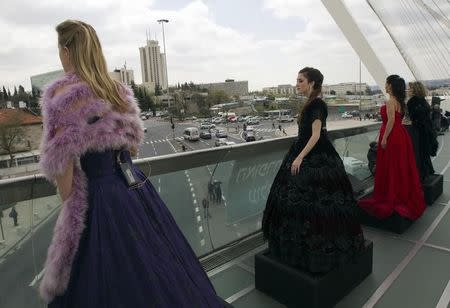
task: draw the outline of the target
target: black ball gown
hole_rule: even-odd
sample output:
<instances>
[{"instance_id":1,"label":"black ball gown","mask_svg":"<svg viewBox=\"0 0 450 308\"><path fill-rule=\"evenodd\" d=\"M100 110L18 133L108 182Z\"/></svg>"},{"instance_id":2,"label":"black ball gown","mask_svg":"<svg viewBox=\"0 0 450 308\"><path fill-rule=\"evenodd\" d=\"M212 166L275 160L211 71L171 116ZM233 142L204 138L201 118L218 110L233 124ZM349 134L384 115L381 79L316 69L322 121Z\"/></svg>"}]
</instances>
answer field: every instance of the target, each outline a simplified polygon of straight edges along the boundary
<instances>
[{"instance_id":1,"label":"black ball gown","mask_svg":"<svg viewBox=\"0 0 450 308\"><path fill-rule=\"evenodd\" d=\"M353 191L342 161L329 139L326 132L327 105L322 99L316 98L307 105L299 126L298 138L291 147L285 157L272 185L265 208L262 225L264 237L268 240L271 255L290 265L302 268L311 272L321 273L329 271L337 266L350 261L362 251L364 246L364 238L356 210L357 206ZM317 119L321 119L322 127L320 137L314 147L303 160L297 175L292 177L290 169L292 163L306 145L312 134L312 123Z\"/></svg>"}]
</instances>

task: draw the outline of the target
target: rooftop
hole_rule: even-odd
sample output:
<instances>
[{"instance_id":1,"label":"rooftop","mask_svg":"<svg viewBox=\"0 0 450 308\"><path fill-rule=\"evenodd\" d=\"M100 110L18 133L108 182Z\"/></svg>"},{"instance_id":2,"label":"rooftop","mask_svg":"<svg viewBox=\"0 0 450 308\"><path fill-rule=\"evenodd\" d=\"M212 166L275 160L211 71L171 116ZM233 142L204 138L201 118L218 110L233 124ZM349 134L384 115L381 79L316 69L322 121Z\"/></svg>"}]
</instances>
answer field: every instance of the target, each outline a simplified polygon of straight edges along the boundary
<instances>
[{"instance_id":1,"label":"rooftop","mask_svg":"<svg viewBox=\"0 0 450 308\"><path fill-rule=\"evenodd\" d=\"M42 124L42 117L34 114L30 111L26 109L13 109L5 108L0 110L0 124L15 124L17 123L21 125L25 125Z\"/></svg>"}]
</instances>

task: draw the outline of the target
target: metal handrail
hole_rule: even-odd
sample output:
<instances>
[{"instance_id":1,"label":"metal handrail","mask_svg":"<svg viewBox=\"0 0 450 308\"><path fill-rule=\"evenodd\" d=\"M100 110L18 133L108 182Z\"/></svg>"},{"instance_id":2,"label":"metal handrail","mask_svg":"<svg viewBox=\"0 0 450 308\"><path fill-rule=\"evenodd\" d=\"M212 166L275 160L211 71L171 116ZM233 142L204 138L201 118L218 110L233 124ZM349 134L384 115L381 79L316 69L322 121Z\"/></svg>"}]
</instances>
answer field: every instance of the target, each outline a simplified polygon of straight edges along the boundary
<instances>
[{"instance_id":1,"label":"metal handrail","mask_svg":"<svg viewBox=\"0 0 450 308\"><path fill-rule=\"evenodd\" d=\"M297 137L295 136L288 136L279 138L239 144L208 149L197 150L192 152L177 153L134 160L134 163L147 175L151 164L151 176L158 175L214 164L220 161L229 161L257 155L260 153L267 153L276 152L290 147ZM38 198L55 195L57 190L54 185L46 180L42 174L37 174L13 178L0 180L0 206L15 203L33 198ZM331 130L327 133L331 141L341 138L349 137L369 132L378 130L381 123L374 123L370 125L340 129ZM31 190L32 184L34 185L33 194Z\"/></svg>"}]
</instances>

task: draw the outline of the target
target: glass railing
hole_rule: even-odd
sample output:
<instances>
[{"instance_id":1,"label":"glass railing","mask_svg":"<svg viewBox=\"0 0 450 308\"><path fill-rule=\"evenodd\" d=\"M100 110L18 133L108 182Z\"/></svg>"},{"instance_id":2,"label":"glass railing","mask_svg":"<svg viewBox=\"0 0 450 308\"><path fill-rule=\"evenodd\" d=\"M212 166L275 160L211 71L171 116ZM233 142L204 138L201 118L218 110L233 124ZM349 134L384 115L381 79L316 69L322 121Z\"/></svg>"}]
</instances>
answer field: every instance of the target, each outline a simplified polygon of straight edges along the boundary
<instances>
[{"instance_id":1,"label":"glass railing","mask_svg":"<svg viewBox=\"0 0 450 308\"><path fill-rule=\"evenodd\" d=\"M296 137L280 138L192 152L180 153L145 159L140 159L135 162L144 172L148 172L151 165L151 182L162 198L173 215L177 223L198 256L206 256L211 253L260 230L262 214L272 182L284 156ZM61 203L53 186L38 175L14 179L0 180L0 208L2 212L0 234L0 308L44 307L34 288L42 271L53 228ZM367 167L367 152L371 141L375 140L380 124L374 124L369 126L339 130L329 132L329 136L344 161L347 172L362 183L371 177Z\"/></svg>"}]
</instances>

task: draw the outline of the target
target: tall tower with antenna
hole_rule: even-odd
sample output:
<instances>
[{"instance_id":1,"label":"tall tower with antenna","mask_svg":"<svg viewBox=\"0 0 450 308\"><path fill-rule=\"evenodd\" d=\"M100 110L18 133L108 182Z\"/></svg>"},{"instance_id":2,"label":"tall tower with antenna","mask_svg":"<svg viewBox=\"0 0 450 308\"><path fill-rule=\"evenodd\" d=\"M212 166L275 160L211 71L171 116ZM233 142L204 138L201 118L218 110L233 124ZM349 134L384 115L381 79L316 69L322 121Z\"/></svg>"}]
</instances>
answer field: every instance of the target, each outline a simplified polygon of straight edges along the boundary
<instances>
[{"instance_id":1,"label":"tall tower with antenna","mask_svg":"<svg viewBox=\"0 0 450 308\"><path fill-rule=\"evenodd\" d=\"M160 48L159 43L156 39L154 40L151 39L151 34L148 29L146 32L146 45L139 48L140 56L142 78L142 82L145 88L150 92L155 92L156 85L157 86L164 90L167 89L167 78L165 78L166 71L164 54L162 54Z\"/></svg>"}]
</instances>

